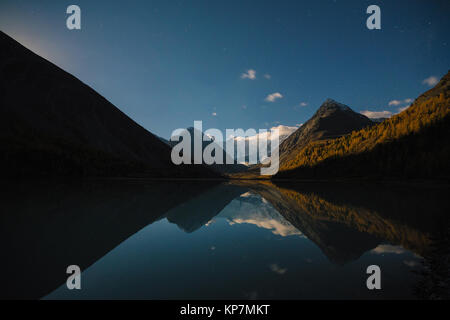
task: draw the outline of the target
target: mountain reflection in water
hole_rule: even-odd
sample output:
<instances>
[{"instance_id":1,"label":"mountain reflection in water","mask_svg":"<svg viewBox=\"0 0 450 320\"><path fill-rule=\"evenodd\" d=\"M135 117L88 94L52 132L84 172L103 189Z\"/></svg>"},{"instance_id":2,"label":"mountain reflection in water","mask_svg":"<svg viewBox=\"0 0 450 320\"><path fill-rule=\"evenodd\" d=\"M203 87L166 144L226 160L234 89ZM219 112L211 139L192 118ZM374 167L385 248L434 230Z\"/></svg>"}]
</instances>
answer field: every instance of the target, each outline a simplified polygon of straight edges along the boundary
<instances>
[{"instance_id":1,"label":"mountain reflection in water","mask_svg":"<svg viewBox=\"0 0 450 320\"><path fill-rule=\"evenodd\" d=\"M414 298L412 289L418 278L411 270L421 266L421 257L426 255L449 207L446 198L449 189L444 186L414 186L378 184L323 183L281 184L254 182L211 183L189 182L164 182L115 180L63 183L38 182L5 185L1 229L1 247L5 258L1 268L7 276L1 294L8 298L83 299L112 298L186 299L209 298L288 298L292 299L327 298L337 299L378 298ZM383 290L370 292L366 287L366 267L371 264L381 265ZM78 264L82 270L82 290L68 290L65 285L67 265Z\"/></svg>"}]
</instances>

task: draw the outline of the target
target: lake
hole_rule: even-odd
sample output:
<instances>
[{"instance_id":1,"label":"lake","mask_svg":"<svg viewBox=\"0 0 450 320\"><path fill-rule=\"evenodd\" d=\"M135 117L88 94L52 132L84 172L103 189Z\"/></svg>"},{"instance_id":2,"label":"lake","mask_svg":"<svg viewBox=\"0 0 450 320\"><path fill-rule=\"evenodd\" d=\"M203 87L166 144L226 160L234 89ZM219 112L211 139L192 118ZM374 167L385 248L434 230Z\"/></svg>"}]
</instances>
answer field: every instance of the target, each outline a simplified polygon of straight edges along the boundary
<instances>
[{"instance_id":1,"label":"lake","mask_svg":"<svg viewBox=\"0 0 450 320\"><path fill-rule=\"evenodd\" d=\"M5 278L1 296L11 298L42 299L413 299L417 297L417 287L424 276L417 274L426 258L433 252L434 244L449 208L447 199L448 189L445 185L411 185L388 183L274 183L253 181L213 182L114 180L86 180L88 181L11 183L3 186L2 243L1 248L5 258L1 268ZM66 285L66 267L77 264L81 269L81 290L69 290ZM366 268L377 264L381 270L381 290L368 290Z\"/></svg>"}]
</instances>

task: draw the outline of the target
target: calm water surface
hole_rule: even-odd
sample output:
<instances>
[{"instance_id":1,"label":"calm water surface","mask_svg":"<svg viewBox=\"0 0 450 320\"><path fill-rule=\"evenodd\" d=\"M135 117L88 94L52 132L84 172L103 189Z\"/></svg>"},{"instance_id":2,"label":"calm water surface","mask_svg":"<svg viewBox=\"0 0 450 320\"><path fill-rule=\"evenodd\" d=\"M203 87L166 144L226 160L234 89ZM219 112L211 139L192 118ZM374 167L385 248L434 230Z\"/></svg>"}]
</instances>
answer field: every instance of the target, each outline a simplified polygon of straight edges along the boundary
<instances>
[{"instance_id":1,"label":"calm water surface","mask_svg":"<svg viewBox=\"0 0 450 320\"><path fill-rule=\"evenodd\" d=\"M11 196L6 203L7 214L15 217L4 217L4 250L9 258L5 271L10 275L4 296L52 299L320 299L385 299L414 298L414 288L420 277L411 271L421 268L422 258L429 249L441 215L448 209L446 202L439 201L446 189L439 187L399 187L375 185L335 185L313 184L279 185L255 183L224 184L170 183L117 181L113 182L88 182L59 185L39 184L31 191L23 185L11 190ZM67 290L65 269L70 263L82 267L82 290ZM382 273L382 290L371 291L366 288L366 267L374 264L380 266ZM19 191L22 201L16 196Z\"/></svg>"}]
</instances>

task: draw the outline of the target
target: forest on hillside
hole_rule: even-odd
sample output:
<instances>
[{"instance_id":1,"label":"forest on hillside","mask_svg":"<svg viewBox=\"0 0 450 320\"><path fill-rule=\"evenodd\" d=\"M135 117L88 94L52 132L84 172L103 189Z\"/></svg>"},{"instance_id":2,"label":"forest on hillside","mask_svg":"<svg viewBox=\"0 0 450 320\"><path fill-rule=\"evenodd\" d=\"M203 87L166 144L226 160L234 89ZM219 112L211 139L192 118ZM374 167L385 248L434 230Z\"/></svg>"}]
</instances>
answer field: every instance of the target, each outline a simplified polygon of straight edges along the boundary
<instances>
[{"instance_id":1,"label":"forest on hillside","mask_svg":"<svg viewBox=\"0 0 450 320\"><path fill-rule=\"evenodd\" d=\"M313 142L298 152L292 160L283 164L275 178L317 178L340 177L389 177L408 178L412 177L423 178L446 178L450 177L448 162L450 158L450 146L448 142L450 135L450 98L447 90L438 95L419 99L408 109L376 125L359 130L339 138Z\"/></svg>"}]
</instances>

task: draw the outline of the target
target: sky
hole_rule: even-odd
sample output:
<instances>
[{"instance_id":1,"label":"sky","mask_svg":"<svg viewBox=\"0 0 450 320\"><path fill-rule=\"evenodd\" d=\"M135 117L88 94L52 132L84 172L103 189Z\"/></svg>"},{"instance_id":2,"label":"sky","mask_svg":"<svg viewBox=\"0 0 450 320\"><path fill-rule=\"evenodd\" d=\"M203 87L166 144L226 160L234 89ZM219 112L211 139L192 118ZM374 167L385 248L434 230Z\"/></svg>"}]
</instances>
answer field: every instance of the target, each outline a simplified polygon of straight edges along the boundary
<instances>
[{"instance_id":1,"label":"sky","mask_svg":"<svg viewBox=\"0 0 450 320\"><path fill-rule=\"evenodd\" d=\"M155 134L168 138L174 129L193 126L194 120L203 120L203 129L217 128L225 132L225 128L262 129L280 125L295 126L307 121L327 98L331 98L371 117L388 116L396 113L429 88L450 69L450 33L450 1L371 1L357 0L273 1L253 0L125 1L44 1L0 0L0 29L36 53L72 74L101 94L138 123ZM81 8L81 30L69 30L66 26L66 8L73 3ZM381 10L381 30L369 30L366 26L367 6L377 4Z\"/></svg>"}]
</instances>

